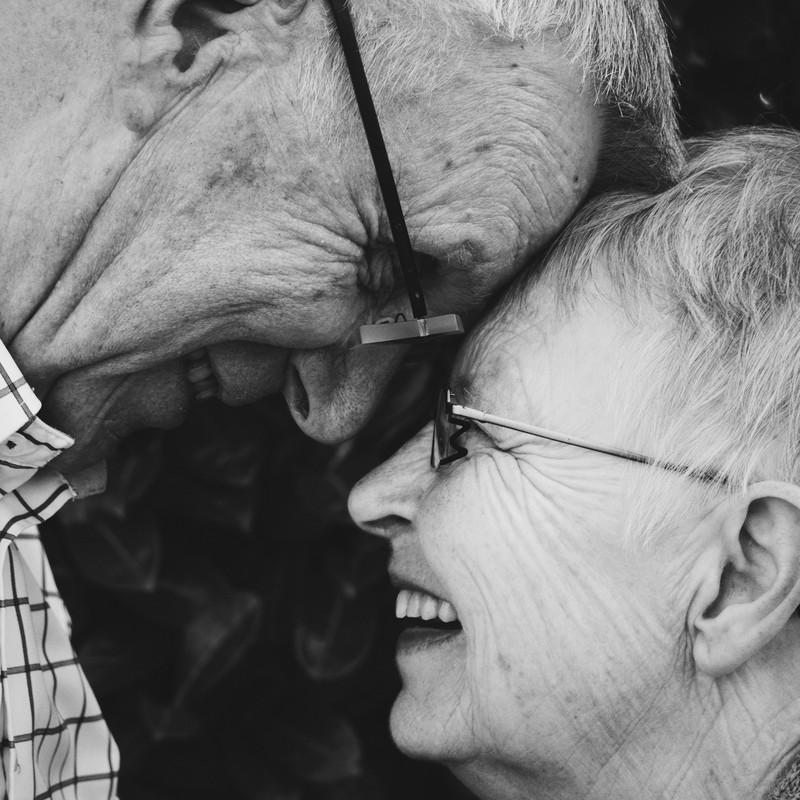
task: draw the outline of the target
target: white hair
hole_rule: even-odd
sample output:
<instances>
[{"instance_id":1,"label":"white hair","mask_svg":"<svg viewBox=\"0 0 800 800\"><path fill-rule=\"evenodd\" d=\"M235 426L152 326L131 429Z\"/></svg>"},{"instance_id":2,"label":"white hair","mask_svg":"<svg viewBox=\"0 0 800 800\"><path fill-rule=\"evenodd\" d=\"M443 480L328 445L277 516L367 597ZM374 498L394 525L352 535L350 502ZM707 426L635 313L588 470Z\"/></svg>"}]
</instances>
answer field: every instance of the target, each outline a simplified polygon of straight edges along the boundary
<instances>
[{"instance_id":1,"label":"white hair","mask_svg":"<svg viewBox=\"0 0 800 800\"><path fill-rule=\"evenodd\" d=\"M415 86L419 92L428 91L452 69L458 69L459 57L469 58L468 46L459 51L453 44L473 42L476 29L485 37L525 43L537 43L545 32L553 32L561 39L567 55L579 66L586 82L607 111L606 145L599 169L598 186L631 185L653 188L670 184L684 156L677 134L671 61L666 28L657 0L351 0L352 10L377 106L391 103L396 94ZM338 69L340 89L349 89L335 36L327 40L328 65ZM321 42L311 47L308 75L318 73L323 86L330 87L330 72L319 73ZM311 80L306 88L310 98L318 95Z\"/></svg>"},{"instance_id":2,"label":"white hair","mask_svg":"<svg viewBox=\"0 0 800 800\"><path fill-rule=\"evenodd\" d=\"M658 196L615 193L597 198L581 211L545 257L538 279L554 289L567 316L579 296L600 290L626 310L636 330L618 392L619 430L625 445L700 471L718 470L728 482L714 487L720 491L736 491L757 480L772 479L800 483L800 132L760 128L689 141L690 162L678 184ZM653 504L652 491L634 479L636 490L650 510L648 523L636 517L640 535L670 515L665 505ZM653 475L653 471L636 468L630 475Z\"/></svg>"}]
</instances>

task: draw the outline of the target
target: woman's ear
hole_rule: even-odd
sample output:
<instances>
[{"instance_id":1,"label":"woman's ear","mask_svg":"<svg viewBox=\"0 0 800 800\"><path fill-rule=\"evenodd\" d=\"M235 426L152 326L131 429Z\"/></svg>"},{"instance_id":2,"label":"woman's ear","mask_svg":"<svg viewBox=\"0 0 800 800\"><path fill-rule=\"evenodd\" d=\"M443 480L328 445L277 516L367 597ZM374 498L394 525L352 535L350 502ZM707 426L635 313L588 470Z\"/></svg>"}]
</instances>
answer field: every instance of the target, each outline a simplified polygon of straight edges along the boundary
<instances>
[{"instance_id":1,"label":"woman's ear","mask_svg":"<svg viewBox=\"0 0 800 800\"><path fill-rule=\"evenodd\" d=\"M734 671L768 644L782 631L800 604L800 487L780 482L763 482L752 486L742 495L723 501L702 525L711 525L710 547L698 563L699 582L689 612L694 660L698 669L715 678Z\"/></svg>"},{"instance_id":2,"label":"woman's ear","mask_svg":"<svg viewBox=\"0 0 800 800\"><path fill-rule=\"evenodd\" d=\"M117 114L127 128L140 135L146 134L191 91L206 84L231 55L239 32L257 27L260 21L251 19L253 13L266 14L278 25L287 24L298 17L308 0L137 0L127 20L117 61L114 88L114 101Z\"/></svg>"}]
</instances>

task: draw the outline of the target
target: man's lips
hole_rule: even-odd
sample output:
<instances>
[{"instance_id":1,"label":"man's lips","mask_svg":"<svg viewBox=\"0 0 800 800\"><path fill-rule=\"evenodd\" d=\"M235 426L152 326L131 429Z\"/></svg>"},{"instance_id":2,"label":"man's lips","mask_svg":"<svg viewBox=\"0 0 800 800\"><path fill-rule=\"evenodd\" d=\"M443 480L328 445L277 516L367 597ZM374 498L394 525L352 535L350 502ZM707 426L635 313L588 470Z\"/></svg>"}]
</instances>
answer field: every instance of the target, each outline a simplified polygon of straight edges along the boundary
<instances>
[{"instance_id":1,"label":"man's lips","mask_svg":"<svg viewBox=\"0 0 800 800\"><path fill-rule=\"evenodd\" d=\"M195 398L201 401L219 396L219 384L208 359L208 352L203 348L190 352L187 357L187 379L193 390Z\"/></svg>"},{"instance_id":2,"label":"man's lips","mask_svg":"<svg viewBox=\"0 0 800 800\"><path fill-rule=\"evenodd\" d=\"M286 368L289 352L284 349L254 342L234 341L211 345L205 349L209 370L215 379L217 391L216 396L224 403L231 406L245 405L266 396L280 392L284 385Z\"/></svg>"}]
</instances>

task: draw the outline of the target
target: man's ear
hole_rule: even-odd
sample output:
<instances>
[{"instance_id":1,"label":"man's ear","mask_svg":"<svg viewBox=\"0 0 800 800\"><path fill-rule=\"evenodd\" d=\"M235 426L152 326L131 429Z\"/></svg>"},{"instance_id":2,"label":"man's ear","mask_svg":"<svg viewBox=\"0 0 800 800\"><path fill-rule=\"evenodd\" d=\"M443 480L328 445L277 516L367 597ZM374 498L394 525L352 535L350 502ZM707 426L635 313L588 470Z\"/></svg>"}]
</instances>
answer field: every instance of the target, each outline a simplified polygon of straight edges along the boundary
<instances>
[{"instance_id":1,"label":"man's ear","mask_svg":"<svg viewBox=\"0 0 800 800\"><path fill-rule=\"evenodd\" d=\"M720 677L734 671L768 644L782 631L800 604L800 487L787 483L763 482L752 486L743 494L723 501L702 525L711 525L710 547L698 563L699 583L689 611L694 660L698 669L713 677Z\"/></svg>"},{"instance_id":2,"label":"man's ear","mask_svg":"<svg viewBox=\"0 0 800 800\"><path fill-rule=\"evenodd\" d=\"M231 55L239 31L254 27L257 23L247 17L253 13L252 7L259 7L277 24L286 24L294 20L305 7L307 0L137 0L127 20L117 61L114 88L114 101L117 114L125 126L137 134L144 135L149 131L190 92L206 84Z\"/></svg>"}]
</instances>

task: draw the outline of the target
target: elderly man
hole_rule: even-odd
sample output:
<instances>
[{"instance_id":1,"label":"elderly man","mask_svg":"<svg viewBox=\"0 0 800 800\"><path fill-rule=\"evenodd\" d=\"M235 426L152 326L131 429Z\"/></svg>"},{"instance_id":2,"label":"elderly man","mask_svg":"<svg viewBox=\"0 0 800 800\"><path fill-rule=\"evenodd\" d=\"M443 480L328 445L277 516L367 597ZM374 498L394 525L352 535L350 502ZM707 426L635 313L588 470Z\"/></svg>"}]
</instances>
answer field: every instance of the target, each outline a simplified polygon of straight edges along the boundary
<instances>
[{"instance_id":1,"label":"elderly man","mask_svg":"<svg viewBox=\"0 0 800 800\"><path fill-rule=\"evenodd\" d=\"M518 285L470 338L460 354L436 421L354 489L350 509L364 528L392 539L390 570L399 589L397 615L409 622L397 648L403 687L392 713L393 737L408 754L444 761L484 798L707 799L800 798L800 380L800 134L745 131L693 146L694 158L680 184L658 197L626 193L602 198L578 216L539 272Z\"/></svg>"},{"instance_id":2,"label":"elderly man","mask_svg":"<svg viewBox=\"0 0 800 800\"><path fill-rule=\"evenodd\" d=\"M394 244L326 2L303 0L127 0L118 4L81 0L45 4L6 0L0 13L3 117L0 121L1 337L10 351L0 353L4 405L0 409L2 520L2 709L6 789L12 798L79 790L82 797L113 793L116 754L63 634L57 597L32 525L52 513L67 497L99 488L96 465L117 441L136 428L178 425L196 395L239 405L282 390L300 427L317 438L331 442L351 435L370 414L403 349L342 349L358 325L407 313ZM352 11L395 173L431 314L472 312L562 226L589 189L615 183L654 188L667 183L679 158L673 123L668 53L656 0L613 0L600 13L580 2L354 0ZM45 418L71 437L40 423L30 384L44 401ZM40 468L54 456L73 488Z\"/></svg>"}]
</instances>

